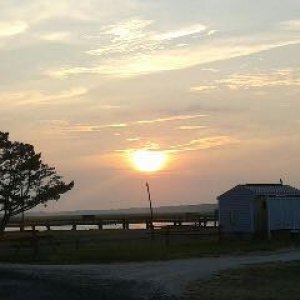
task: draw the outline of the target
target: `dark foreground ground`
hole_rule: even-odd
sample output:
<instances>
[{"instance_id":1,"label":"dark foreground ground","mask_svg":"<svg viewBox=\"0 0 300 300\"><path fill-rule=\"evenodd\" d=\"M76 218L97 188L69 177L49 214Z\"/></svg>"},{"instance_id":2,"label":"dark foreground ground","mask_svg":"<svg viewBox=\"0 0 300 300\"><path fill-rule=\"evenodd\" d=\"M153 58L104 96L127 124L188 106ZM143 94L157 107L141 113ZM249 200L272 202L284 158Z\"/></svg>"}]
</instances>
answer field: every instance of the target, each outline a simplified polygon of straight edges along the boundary
<instances>
[{"instance_id":1,"label":"dark foreground ground","mask_svg":"<svg viewBox=\"0 0 300 300\"><path fill-rule=\"evenodd\" d=\"M283 263L270 264L253 266L249 266L245 268L227 271L221 273L208 280L190 284L183 299L186 300L198 300L202 299L209 300L261 300L265 299L272 300L296 300L300 299L300 262L281 262Z\"/></svg>"},{"instance_id":2,"label":"dark foreground ground","mask_svg":"<svg viewBox=\"0 0 300 300\"><path fill-rule=\"evenodd\" d=\"M89 300L97 299L116 300L197 300L203 299L211 300L222 299L227 300L231 299L244 300L272 299L276 300L283 299L299 299L300 289L299 281L300 277L300 252L296 250L251 255L211 257L157 262L123 263L91 265L20 265L0 264L0 300L21 300L25 299L38 300L76 299Z\"/></svg>"},{"instance_id":3,"label":"dark foreground ground","mask_svg":"<svg viewBox=\"0 0 300 300\"><path fill-rule=\"evenodd\" d=\"M27 238L8 235L3 237L0 247L0 300L58 300L62 299L83 300L165 300L182 299L186 300L233 299L241 300L248 299L300 299L300 262L278 264L279 261L300 261L299 241L284 240L272 241L246 240L219 241L214 232L187 232L175 231L167 235L158 232L153 241L147 231L130 231L76 232L57 232L39 233L40 242L36 250ZM242 267L246 264L257 264L259 263L276 263L276 265L258 266L228 271L211 279L213 275L219 274L225 270Z\"/></svg>"},{"instance_id":4,"label":"dark foreground ground","mask_svg":"<svg viewBox=\"0 0 300 300\"><path fill-rule=\"evenodd\" d=\"M50 276L41 278L36 274L26 275L15 271L5 270L0 272L0 300L65 300L69 299L76 300L141 300L171 300L176 298L164 294L159 288L155 288L146 284L137 283L133 281L115 280L103 280L92 283L81 279L77 280L71 279L66 277L64 280L58 280Z\"/></svg>"}]
</instances>

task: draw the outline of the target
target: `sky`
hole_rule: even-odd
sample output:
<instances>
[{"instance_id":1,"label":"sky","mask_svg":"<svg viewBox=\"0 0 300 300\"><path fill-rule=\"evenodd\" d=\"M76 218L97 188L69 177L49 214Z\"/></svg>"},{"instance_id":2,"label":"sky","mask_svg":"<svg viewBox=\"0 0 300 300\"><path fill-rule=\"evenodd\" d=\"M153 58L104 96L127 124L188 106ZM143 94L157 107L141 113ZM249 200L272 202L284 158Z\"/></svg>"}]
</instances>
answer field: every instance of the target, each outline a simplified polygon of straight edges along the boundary
<instances>
[{"instance_id":1,"label":"sky","mask_svg":"<svg viewBox=\"0 0 300 300\"><path fill-rule=\"evenodd\" d=\"M215 203L218 195L239 183L278 182L281 177L285 183L299 187L300 149L300 0L263 0L259 1L241 0L100 0L70 1L11 0L0 2L0 130L10 132L11 139L33 144L47 162L68 180L75 179L75 188L56 203L49 204L47 210L79 210L139 207L146 206L145 181L150 182L154 206ZM127 155L136 149L147 149L163 151L168 154L168 161L164 169L154 174L144 174L135 170Z\"/></svg>"}]
</instances>

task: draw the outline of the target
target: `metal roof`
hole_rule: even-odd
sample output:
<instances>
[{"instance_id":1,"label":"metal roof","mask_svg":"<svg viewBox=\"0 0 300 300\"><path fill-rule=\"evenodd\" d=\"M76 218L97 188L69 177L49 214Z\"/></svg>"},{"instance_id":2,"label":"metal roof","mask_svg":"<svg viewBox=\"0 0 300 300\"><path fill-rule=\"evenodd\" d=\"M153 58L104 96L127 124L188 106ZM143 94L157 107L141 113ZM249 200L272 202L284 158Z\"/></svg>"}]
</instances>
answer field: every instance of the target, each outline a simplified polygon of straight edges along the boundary
<instances>
[{"instance_id":1,"label":"metal roof","mask_svg":"<svg viewBox=\"0 0 300 300\"><path fill-rule=\"evenodd\" d=\"M239 185L244 188L245 188L250 191L256 195L261 195L272 196L270 195L279 196L300 196L300 190L297 189L289 185L277 184L245 184L243 185Z\"/></svg>"}]
</instances>

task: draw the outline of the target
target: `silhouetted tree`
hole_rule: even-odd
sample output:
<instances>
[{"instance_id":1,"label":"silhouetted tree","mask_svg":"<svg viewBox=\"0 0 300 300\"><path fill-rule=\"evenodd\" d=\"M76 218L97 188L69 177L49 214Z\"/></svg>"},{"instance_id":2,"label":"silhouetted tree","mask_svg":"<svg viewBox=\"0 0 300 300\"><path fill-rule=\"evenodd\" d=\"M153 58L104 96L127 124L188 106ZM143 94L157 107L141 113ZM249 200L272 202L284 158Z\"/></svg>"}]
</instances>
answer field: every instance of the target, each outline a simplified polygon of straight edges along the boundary
<instances>
[{"instance_id":1,"label":"silhouetted tree","mask_svg":"<svg viewBox=\"0 0 300 300\"><path fill-rule=\"evenodd\" d=\"M51 167L41 161L41 153L36 153L32 145L18 142L13 142L9 140L9 134L0 131L0 233L4 230L11 216L15 216L40 204L44 204L50 200L58 200L61 195L72 189L74 185L73 181L67 184L63 181L61 176L57 175L55 168Z\"/></svg>"}]
</instances>

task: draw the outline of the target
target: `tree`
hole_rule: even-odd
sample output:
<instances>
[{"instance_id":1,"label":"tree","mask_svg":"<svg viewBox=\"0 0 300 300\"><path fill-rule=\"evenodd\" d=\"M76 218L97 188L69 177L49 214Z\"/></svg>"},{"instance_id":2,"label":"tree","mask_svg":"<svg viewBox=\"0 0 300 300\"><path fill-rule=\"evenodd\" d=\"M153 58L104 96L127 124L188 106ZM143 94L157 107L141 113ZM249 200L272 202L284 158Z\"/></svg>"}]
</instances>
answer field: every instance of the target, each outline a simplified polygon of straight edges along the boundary
<instances>
[{"instance_id":1,"label":"tree","mask_svg":"<svg viewBox=\"0 0 300 300\"><path fill-rule=\"evenodd\" d=\"M61 195L72 189L74 185L73 181L67 184L63 180L61 176L57 175L56 171L54 167L50 167L41 161L41 153L36 153L32 145L9 140L9 134L0 131L0 232L3 232L10 218L23 212L31 209L40 204L45 204L51 200L59 200Z\"/></svg>"}]
</instances>

